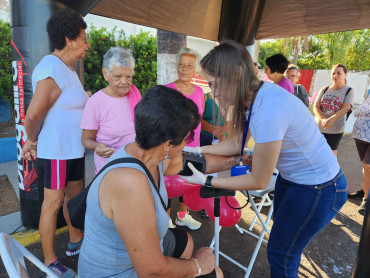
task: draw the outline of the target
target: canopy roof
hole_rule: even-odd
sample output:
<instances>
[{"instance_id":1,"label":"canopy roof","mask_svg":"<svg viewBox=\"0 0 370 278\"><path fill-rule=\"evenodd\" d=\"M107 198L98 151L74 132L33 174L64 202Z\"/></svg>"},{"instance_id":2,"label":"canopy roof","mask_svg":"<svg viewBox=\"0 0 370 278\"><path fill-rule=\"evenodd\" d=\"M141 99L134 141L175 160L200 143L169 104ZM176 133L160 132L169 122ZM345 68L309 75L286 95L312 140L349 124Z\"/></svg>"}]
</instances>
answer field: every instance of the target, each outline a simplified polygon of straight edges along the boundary
<instances>
[{"instance_id":1,"label":"canopy roof","mask_svg":"<svg viewBox=\"0 0 370 278\"><path fill-rule=\"evenodd\" d=\"M142 25L216 41L221 39L219 32L225 31L220 26L220 21L232 21L230 28L240 29L239 22L245 27L255 25L256 32L252 35L257 39L277 38L361 29L370 28L370 0L261 0L237 0L152 0L99 0L89 13ZM223 12L225 4L234 6L234 11ZM243 14L254 18L247 23ZM238 9L239 18L235 18L235 8ZM245 33L251 32L243 27ZM258 17L259 7L261 12ZM245 37L251 34L244 34Z\"/></svg>"}]
</instances>

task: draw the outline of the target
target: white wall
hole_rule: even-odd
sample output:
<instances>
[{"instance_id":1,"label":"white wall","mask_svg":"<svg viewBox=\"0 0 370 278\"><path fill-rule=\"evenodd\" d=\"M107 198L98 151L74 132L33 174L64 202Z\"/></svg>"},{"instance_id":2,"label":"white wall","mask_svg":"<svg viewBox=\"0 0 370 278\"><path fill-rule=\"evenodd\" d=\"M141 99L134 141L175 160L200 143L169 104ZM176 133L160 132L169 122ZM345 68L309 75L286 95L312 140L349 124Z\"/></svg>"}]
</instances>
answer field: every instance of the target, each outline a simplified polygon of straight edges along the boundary
<instances>
[{"instance_id":1,"label":"white wall","mask_svg":"<svg viewBox=\"0 0 370 278\"><path fill-rule=\"evenodd\" d=\"M347 77L347 84L355 90L355 102L354 100L355 105L362 104L366 97L370 80L370 71L359 72L357 71L349 71ZM319 91L322 87L327 86L332 84L331 77L331 70L316 70L313 79L313 84L310 91L311 93L314 92Z\"/></svg>"},{"instance_id":2,"label":"white wall","mask_svg":"<svg viewBox=\"0 0 370 278\"><path fill-rule=\"evenodd\" d=\"M5 22L9 22L10 20L10 13L9 0L0 0L0 19L4 21Z\"/></svg>"},{"instance_id":3,"label":"white wall","mask_svg":"<svg viewBox=\"0 0 370 278\"><path fill-rule=\"evenodd\" d=\"M216 46L216 42L195 37L189 36L187 36L187 47L191 48L197 51L198 51L202 58L211 50Z\"/></svg>"}]
</instances>

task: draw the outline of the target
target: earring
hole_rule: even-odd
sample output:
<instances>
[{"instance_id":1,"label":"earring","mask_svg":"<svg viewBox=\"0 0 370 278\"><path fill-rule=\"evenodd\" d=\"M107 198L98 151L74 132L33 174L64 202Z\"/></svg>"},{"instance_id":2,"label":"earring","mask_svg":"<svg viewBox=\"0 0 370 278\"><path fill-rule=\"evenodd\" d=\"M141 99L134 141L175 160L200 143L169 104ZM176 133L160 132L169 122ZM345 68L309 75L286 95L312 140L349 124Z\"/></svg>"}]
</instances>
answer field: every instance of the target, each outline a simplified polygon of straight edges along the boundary
<instances>
[{"instance_id":1,"label":"earring","mask_svg":"<svg viewBox=\"0 0 370 278\"><path fill-rule=\"evenodd\" d=\"M167 153L166 151L165 160L168 160L169 159L168 155L168 151Z\"/></svg>"}]
</instances>

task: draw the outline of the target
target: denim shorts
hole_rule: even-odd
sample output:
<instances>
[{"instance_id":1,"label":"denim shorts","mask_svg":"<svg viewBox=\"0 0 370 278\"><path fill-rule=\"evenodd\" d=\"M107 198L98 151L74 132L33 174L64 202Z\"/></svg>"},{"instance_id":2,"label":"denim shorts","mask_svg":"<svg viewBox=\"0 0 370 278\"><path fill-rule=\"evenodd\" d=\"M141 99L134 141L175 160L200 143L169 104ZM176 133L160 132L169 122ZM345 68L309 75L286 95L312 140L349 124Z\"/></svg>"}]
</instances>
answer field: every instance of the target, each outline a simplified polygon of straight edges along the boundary
<instances>
[{"instance_id":1,"label":"denim shorts","mask_svg":"<svg viewBox=\"0 0 370 278\"><path fill-rule=\"evenodd\" d=\"M307 185L294 183L286 180L279 175L276 182L274 197L274 223L271 231L267 249L268 260L270 264L271 277L297 277L299 267L302 253L304 249L316 234L324 228L330 222L343 206L346 201L347 195L347 182L341 169L338 174L332 179L325 183L314 185Z\"/></svg>"}]
</instances>

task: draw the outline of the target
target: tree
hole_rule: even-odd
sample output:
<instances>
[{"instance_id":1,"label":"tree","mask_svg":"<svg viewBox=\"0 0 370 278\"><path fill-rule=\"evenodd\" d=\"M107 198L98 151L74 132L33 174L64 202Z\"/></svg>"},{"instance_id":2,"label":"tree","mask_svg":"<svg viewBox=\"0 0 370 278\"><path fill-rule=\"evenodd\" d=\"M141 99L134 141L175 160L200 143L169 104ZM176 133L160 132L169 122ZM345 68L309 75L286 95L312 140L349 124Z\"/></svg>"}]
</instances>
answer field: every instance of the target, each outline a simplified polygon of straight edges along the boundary
<instances>
[{"instance_id":1,"label":"tree","mask_svg":"<svg viewBox=\"0 0 370 278\"><path fill-rule=\"evenodd\" d=\"M291 62L296 64L303 69L330 69L334 64L341 63L345 64L349 70L370 70L370 65L368 51L370 47L370 34L368 29L363 30L349 31L315 35L309 36L271 40L261 43L260 50L259 62L261 66L265 66L265 59L270 56L277 53L281 53L287 57Z\"/></svg>"},{"instance_id":2,"label":"tree","mask_svg":"<svg viewBox=\"0 0 370 278\"><path fill-rule=\"evenodd\" d=\"M355 70L360 70L364 71L370 69L370 58L369 54L370 44L370 33L368 29L363 30L359 30L355 31L355 35L352 43L347 52L347 59L346 64L348 67L348 69Z\"/></svg>"},{"instance_id":3,"label":"tree","mask_svg":"<svg viewBox=\"0 0 370 278\"><path fill-rule=\"evenodd\" d=\"M12 68L11 47L11 38L10 25L9 23L5 23L0 19L0 96L12 106L13 108L14 104L13 88L12 79Z\"/></svg>"},{"instance_id":4,"label":"tree","mask_svg":"<svg viewBox=\"0 0 370 278\"><path fill-rule=\"evenodd\" d=\"M118 46L131 49L133 55L135 59L135 64L133 84L138 87L139 91L143 94L151 87L156 84L157 76L157 54L156 37L150 35L150 33L141 31L138 35L134 36L132 35L127 38L123 30L118 30L116 27L109 31L105 28L96 29L93 25L88 32L89 42L91 47L84 60L84 64L85 74L84 72L85 87L89 89L94 93L108 85L103 76L102 71L103 56L111 47Z\"/></svg>"}]
</instances>

